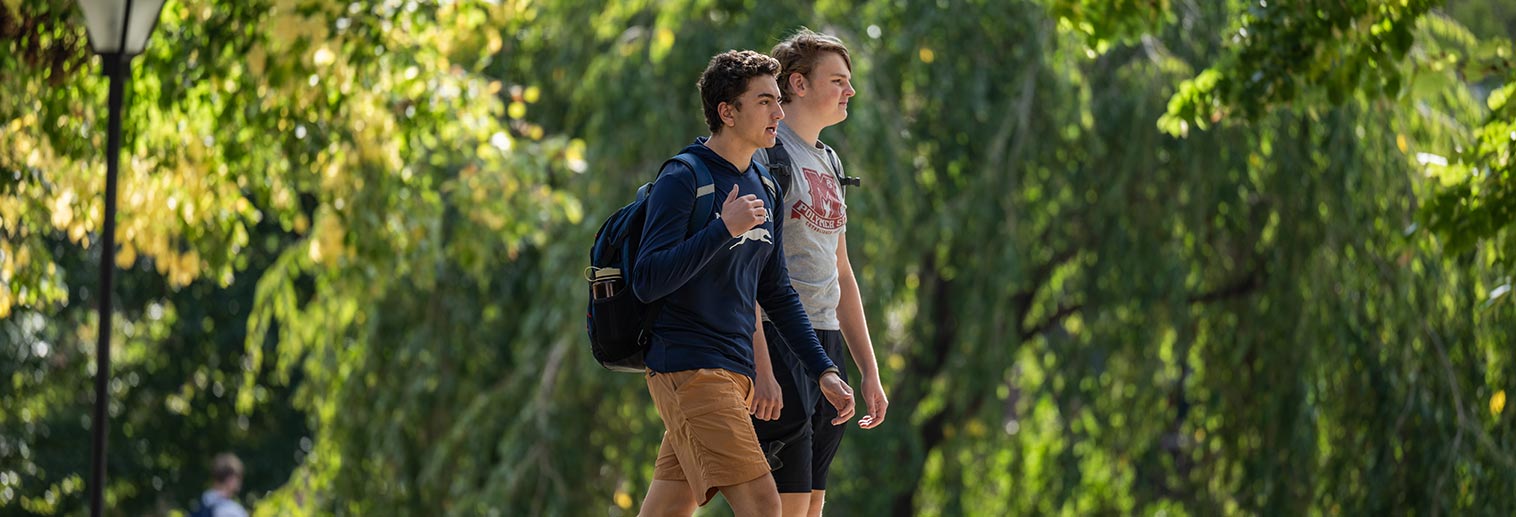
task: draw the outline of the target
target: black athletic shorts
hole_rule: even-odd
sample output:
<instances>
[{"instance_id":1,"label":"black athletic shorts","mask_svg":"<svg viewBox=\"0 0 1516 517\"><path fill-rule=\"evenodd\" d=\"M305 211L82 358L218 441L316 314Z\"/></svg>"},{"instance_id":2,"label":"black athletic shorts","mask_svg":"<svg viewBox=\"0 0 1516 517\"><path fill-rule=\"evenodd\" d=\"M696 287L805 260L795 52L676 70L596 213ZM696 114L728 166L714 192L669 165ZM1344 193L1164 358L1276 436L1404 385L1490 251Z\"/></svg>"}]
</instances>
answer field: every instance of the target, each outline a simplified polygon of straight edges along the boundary
<instances>
[{"instance_id":1,"label":"black athletic shorts","mask_svg":"<svg viewBox=\"0 0 1516 517\"><path fill-rule=\"evenodd\" d=\"M771 467L779 493L808 493L814 490L825 490L828 471L841 442L846 424L833 426L831 422L839 413L821 394L818 383L809 377L798 359L785 343L778 330L771 322L764 322L764 333L767 340L775 377L782 390L783 405L779 419L771 421L753 420L756 433ZM815 330L820 342L833 363L837 365L844 382L847 376L843 355L844 343L841 332L836 330Z\"/></svg>"}]
</instances>

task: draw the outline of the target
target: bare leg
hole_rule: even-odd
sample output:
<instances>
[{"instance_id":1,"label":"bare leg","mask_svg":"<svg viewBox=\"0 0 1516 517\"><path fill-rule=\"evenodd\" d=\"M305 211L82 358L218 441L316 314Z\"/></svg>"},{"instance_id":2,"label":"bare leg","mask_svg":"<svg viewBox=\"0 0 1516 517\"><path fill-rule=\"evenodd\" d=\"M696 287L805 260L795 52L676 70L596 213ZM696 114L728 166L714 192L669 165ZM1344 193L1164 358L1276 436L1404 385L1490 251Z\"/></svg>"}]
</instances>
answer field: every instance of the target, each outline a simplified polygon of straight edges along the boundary
<instances>
[{"instance_id":1,"label":"bare leg","mask_svg":"<svg viewBox=\"0 0 1516 517\"><path fill-rule=\"evenodd\" d=\"M697 504L687 482L663 480L653 480L642 505L639 517L690 517L696 509Z\"/></svg>"},{"instance_id":2,"label":"bare leg","mask_svg":"<svg viewBox=\"0 0 1516 517\"><path fill-rule=\"evenodd\" d=\"M731 507L737 517L769 517L779 514L781 510L781 501L771 474L766 473L761 477L742 484L719 488L721 492Z\"/></svg>"},{"instance_id":3,"label":"bare leg","mask_svg":"<svg viewBox=\"0 0 1516 517\"><path fill-rule=\"evenodd\" d=\"M821 517L823 508L825 495L825 490L813 490L810 495L809 504L809 517Z\"/></svg>"},{"instance_id":4,"label":"bare leg","mask_svg":"<svg viewBox=\"0 0 1516 517\"><path fill-rule=\"evenodd\" d=\"M812 493L779 493L783 511L782 513L783 517L804 517L808 515L812 497Z\"/></svg>"}]
</instances>

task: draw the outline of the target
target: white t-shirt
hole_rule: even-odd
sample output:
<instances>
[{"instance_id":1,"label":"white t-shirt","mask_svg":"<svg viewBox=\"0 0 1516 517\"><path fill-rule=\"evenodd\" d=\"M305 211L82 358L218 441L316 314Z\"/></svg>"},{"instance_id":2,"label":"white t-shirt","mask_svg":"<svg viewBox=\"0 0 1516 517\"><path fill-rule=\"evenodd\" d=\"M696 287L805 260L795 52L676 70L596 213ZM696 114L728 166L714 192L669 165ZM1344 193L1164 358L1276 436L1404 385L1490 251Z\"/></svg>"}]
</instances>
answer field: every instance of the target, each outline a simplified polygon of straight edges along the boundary
<instances>
[{"instance_id":1,"label":"white t-shirt","mask_svg":"<svg viewBox=\"0 0 1516 517\"><path fill-rule=\"evenodd\" d=\"M836 263L838 242L847 220L846 205L838 178L842 173L840 161L834 162L831 148L818 141L815 147L803 141L788 125L781 121L777 134L789 156L791 168L791 184L786 186L782 215L783 246L789 275L813 327L819 330L841 330L836 310L840 302L839 272ZM768 149L755 153L754 160L768 168L769 162Z\"/></svg>"},{"instance_id":2,"label":"white t-shirt","mask_svg":"<svg viewBox=\"0 0 1516 517\"><path fill-rule=\"evenodd\" d=\"M201 504L207 506L214 505L213 517L249 517L246 509L236 501L225 497L219 492L215 490L208 490L202 494L201 500Z\"/></svg>"}]
</instances>

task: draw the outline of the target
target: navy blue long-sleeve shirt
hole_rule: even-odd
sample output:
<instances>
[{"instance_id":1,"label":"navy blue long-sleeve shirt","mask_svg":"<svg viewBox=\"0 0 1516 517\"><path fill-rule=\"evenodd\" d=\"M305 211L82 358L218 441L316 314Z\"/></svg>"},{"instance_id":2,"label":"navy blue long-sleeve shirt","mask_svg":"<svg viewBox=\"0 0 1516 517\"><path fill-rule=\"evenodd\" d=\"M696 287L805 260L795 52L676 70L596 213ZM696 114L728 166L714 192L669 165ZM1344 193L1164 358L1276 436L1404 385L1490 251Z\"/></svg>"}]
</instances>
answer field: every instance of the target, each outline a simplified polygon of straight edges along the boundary
<instances>
[{"instance_id":1,"label":"navy blue long-sleeve shirt","mask_svg":"<svg viewBox=\"0 0 1516 517\"><path fill-rule=\"evenodd\" d=\"M720 368L754 377L752 337L756 328L755 301L761 305L814 379L834 366L819 343L788 276L782 250L782 238L771 214L763 224L734 239L720 218L720 208L735 183L739 195L756 194L771 211L775 201L770 199L754 164L741 171L698 140L684 149L702 160L712 175L715 199L710 221L686 239L688 221L695 204L696 182L694 172L677 160L669 163L653 186L638 256L630 276L633 293L645 303L662 300L662 309L653 325L653 336L644 362L654 372L670 372L704 368Z\"/></svg>"}]
</instances>

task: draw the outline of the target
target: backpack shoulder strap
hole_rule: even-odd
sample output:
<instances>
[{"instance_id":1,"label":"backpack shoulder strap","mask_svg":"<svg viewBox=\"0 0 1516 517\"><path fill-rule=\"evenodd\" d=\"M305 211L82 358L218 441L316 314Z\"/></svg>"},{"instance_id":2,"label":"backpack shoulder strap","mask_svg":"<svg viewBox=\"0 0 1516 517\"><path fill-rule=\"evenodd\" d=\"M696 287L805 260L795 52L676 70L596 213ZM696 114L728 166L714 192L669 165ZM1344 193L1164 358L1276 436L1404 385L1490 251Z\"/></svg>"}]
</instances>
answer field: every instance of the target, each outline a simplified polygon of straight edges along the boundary
<instances>
[{"instance_id":1,"label":"backpack shoulder strap","mask_svg":"<svg viewBox=\"0 0 1516 517\"><path fill-rule=\"evenodd\" d=\"M857 177L850 177L845 175L839 157L831 147L827 145L826 152L829 158L843 195L845 196L847 187L850 186L861 186L861 179Z\"/></svg>"},{"instance_id":2,"label":"backpack shoulder strap","mask_svg":"<svg viewBox=\"0 0 1516 517\"><path fill-rule=\"evenodd\" d=\"M694 208L691 213L687 226L686 236L692 235L704 227L708 219L707 215L712 212L714 205L714 182L710 172L702 160L690 153L682 153L673 157L670 161L677 161L689 167L694 172L696 187Z\"/></svg>"},{"instance_id":3,"label":"backpack shoulder strap","mask_svg":"<svg viewBox=\"0 0 1516 517\"><path fill-rule=\"evenodd\" d=\"M778 180L772 176L770 170L757 162L753 162L753 166L757 171L768 195L770 199L768 200L769 206L780 206L783 200L782 196L783 192Z\"/></svg>"},{"instance_id":4,"label":"backpack shoulder strap","mask_svg":"<svg viewBox=\"0 0 1516 517\"><path fill-rule=\"evenodd\" d=\"M792 162L788 150L784 147L782 139L777 139L772 147L765 149L769 171L777 184L779 195L778 199L782 200L787 190L791 188L791 184L793 173Z\"/></svg>"},{"instance_id":5,"label":"backpack shoulder strap","mask_svg":"<svg viewBox=\"0 0 1516 517\"><path fill-rule=\"evenodd\" d=\"M227 502L223 498L208 502L204 494L203 493L199 500L200 508L195 511L190 513L189 515L196 516L214 517L216 508L224 502Z\"/></svg>"},{"instance_id":6,"label":"backpack shoulder strap","mask_svg":"<svg viewBox=\"0 0 1516 517\"><path fill-rule=\"evenodd\" d=\"M670 162L677 161L690 168L694 174L696 187L694 207L690 215L687 225L686 237L692 235L704 227L714 206L714 183L711 173L702 160L690 153L680 153L665 162L659 173L661 178L662 172ZM661 299L650 303L642 321L641 330L637 338L639 345L645 347L650 344L653 325L661 311L664 301Z\"/></svg>"}]
</instances>

